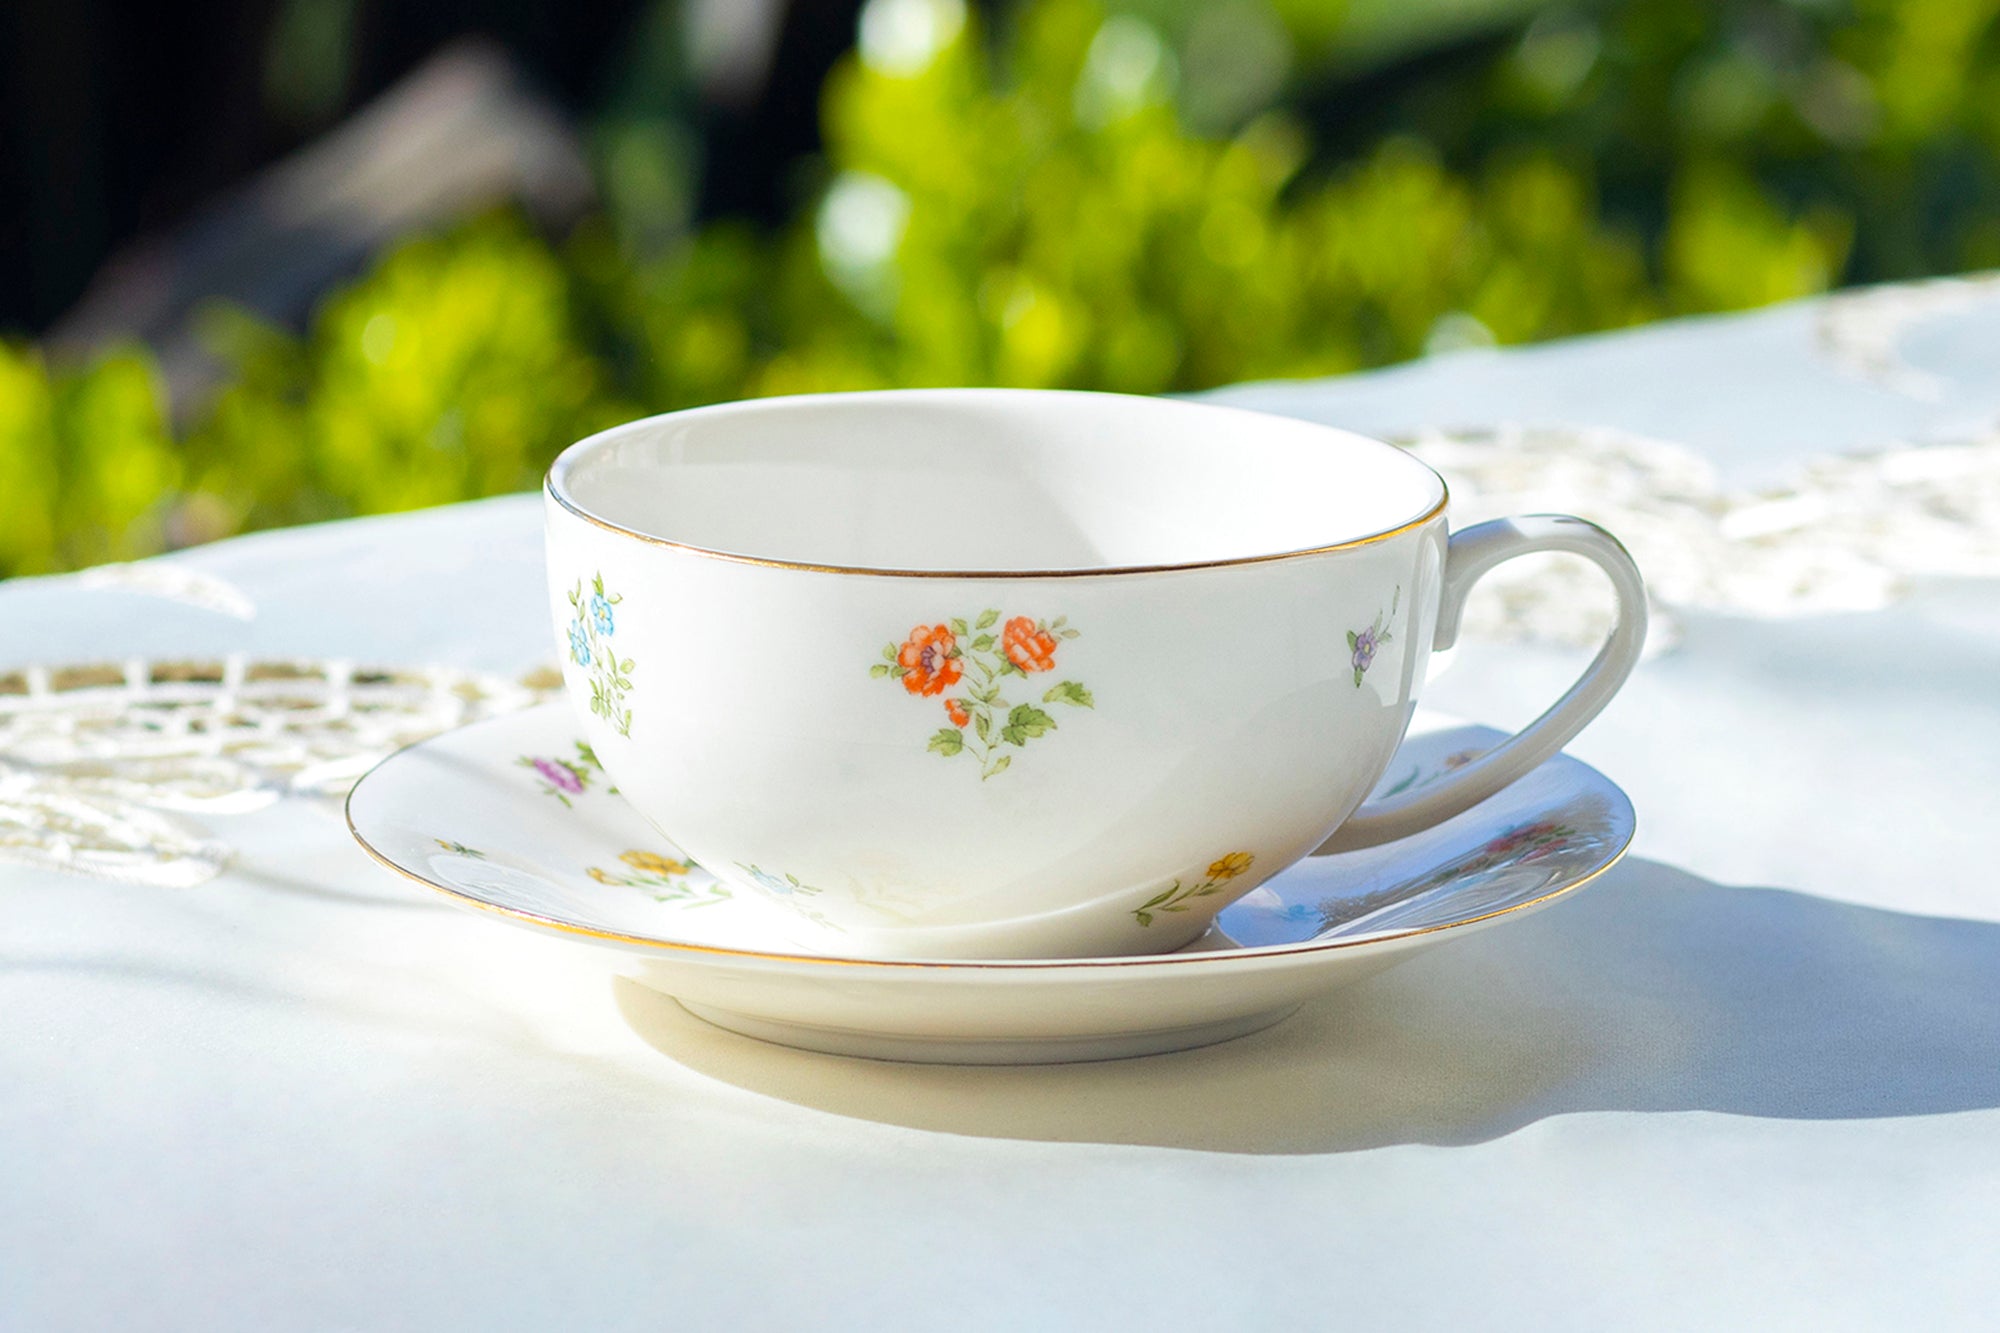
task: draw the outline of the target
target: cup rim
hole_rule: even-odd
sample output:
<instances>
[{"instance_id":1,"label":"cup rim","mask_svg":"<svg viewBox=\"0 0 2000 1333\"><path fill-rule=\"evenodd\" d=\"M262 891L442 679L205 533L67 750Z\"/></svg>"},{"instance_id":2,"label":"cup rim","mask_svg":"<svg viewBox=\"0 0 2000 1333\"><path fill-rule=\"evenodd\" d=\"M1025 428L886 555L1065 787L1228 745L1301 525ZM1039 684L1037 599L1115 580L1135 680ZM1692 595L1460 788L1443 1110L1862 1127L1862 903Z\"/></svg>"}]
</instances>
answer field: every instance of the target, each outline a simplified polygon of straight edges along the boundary
<instances>
[{"instance_id":1,"label":"cup rim","mask_svg":"<svg viewBox=\"0 0 2000 1333\"><path fill-rule=\"evenodd\" d=\"M1450 495L1444 476L1412 454L1386 442L1319 422L1228 405L1143 395L1077 390L958 387L952 388L896 389L788 395L736 400L651 415L606 428L567 446L550 465L544 481L543 494L573 517L611 533L648 544L720 561L817 573L909 579L1031 579L1082 578L1189 571L1262 564L1347 551L1380 543L1427 525L1447 511ZM634 529L594 513L567 490L567 475L581 460L610 439L664 421L748 411L779 410L837 400L848 403L858 399L917 401L989 396L1029 396L1177 402L1214 412L1283 422L1391 450L1431 475L1437 484L1437 499L1424 513L1390 527L1337 542L1303 548L1207 560L1042 569L939 570L829 564L777 558L711 548Z\"/></svg>"}]
</instances>

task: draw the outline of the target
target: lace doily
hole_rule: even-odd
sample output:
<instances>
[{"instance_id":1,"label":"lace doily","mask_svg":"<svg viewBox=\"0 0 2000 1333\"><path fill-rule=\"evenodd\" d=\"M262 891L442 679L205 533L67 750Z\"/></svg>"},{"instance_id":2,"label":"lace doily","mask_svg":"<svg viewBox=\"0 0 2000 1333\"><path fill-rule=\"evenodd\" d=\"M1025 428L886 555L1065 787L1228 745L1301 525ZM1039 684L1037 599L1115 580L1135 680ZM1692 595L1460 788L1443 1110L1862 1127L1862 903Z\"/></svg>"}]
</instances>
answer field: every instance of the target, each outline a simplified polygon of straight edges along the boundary
<instances>
[{"instance_id":1,"label":"lace doily","mask_svg":"<svg viewBox=\"0 0 2000 1333\"><path fill-rule=\"evenodd\" d=\"M1943 378L1908 364L1900 345L1907 330L1920 321L1969 309L2000 295L2000 274L1984 273L1881 286L1840 293L1824 299L1818 314L1816 334L1821 352L1838 367L1860 378L1923 401L1941 400L1949 386Z\"/></svg>"},{"instance_id":2,"label":"lace doily","mask_svg":"<svg viewBox=\"0 0 2000 1333\"><path fill-rule=\"evenodd\" d=\"M228 847L170 812L223 815L259 809L287 796L338 797L373 763L399 747L458 725L532 705L560 690L560 676L544 670L518 681L465 671L365 668L341 661L254 661L233 657L217 660L34 668L0 674L0 858L156 885L188 885L213 877L228 859Z\"/></svg>"},{"instance_id":3,"label":"lace doily","mask_svg":"<svg viewBox=\"0 0 2000 1333\"><path fill-rule=\"evenodd\" d=\"M1929 575L2000 577L2000 429L1976 439L1814 461L1791 487L1755 492L1727 492L1705 460L1681 447L1604 428L1506 426L1429 431L1399 441L1448 478L1454 497L1454 525L1534 510L1561 510L1594 520L1618 535L1632 551L1647 581L1656 611L1653 652L1674 641L1674 608L1699 608L1770 617L1877 609L1896 598L1912 578ZM1595 643L1610 626L1609 592L1584 562L1557 557L1530 557L1502 566L1482 581L1467 608L1466 631L1477 636Z\"/></svg>"},{"instance_id":4,"label":"lace doily","mask_svg":"<svg viewBox=\"0 0 2000 1333\"><path fill-rule=\"evenodd\" d=\"M0 858L45 868L68 870L114 880L180 888L200 883L219 873L229 860L229 848L181 821L120 799L89 793L45 780L41 775L15 768L0 768Z\"/></svg>"},{"instance_id":5,"label":"lace doily","mask_svg":"<svg viewBox=\"0 0 2000 1333\"><path fill-rule=\"evenodd\" d=\"M176 563L150 561L102 565L86 569L73 576L83 589L127 591L169 600L245 621L255 619L257 609L254 601L229 582Z\"/></svg>"}]
</instances>

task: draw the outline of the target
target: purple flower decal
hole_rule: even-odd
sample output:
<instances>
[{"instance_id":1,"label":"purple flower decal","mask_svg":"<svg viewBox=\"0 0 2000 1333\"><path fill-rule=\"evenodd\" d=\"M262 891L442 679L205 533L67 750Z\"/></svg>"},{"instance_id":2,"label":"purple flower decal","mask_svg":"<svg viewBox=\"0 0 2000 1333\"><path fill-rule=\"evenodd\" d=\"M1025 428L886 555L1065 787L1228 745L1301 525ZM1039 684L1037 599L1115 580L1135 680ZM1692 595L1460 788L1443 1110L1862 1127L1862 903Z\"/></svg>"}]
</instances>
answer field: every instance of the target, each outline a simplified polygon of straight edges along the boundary
<instances>
[{"instance_id":1,"label":"purple flower decal","mask_svg":"<svg viewBox=\"0 0 2000 1333\"><path fill-rule=\"evenodd\" d=\"M1400 586L1395 592L1391 607L1385 612L1379 614L1371 625L1358 631L1347 631L1347 642L1350 649L1353 681L1357 688L1362 685L1364 676L1373 664L1380 646L1393 640L1393 635L1387 626L1400 604Z\"/></svg>"},{"instance_id":2,"label":"purple flower decal","mask_svg":"<svg viewBox=\"0 0 2000 1333\"><path fill-rule=\"evenodd\" d=\"M550 784L569 794L580 794L583 790L583 783L569 766L559 761L542 758L532 758L531 764Z\"/></svg>"},{"instance_id":3,"label":"purple flower decal","mask_svg":"<svg viewBox=\"0 0 2000 1333\"><path fill-rule=\"evenodd\" d=\"M1365 673L1373 663L1379 642L1376 630L1371 627L1351 636L1352 644L1352 664L1357 672Z\"/></svg>"},{"instance_id":4,"label":"purple flower decal","mask_svg":"<svg viewBox=\"0 0 2000 1333\"><path fill-rule=\"evenodd\" d=\"M522 755L516 761L522 766L533 770L541 780L543 793L554 797L566 806L570 805L570 797L581 794L590 786L593 772L602 772L594 753L589 746L579 741L576 745L577 756L574 760Z\"/></svg>"}]
</instances>

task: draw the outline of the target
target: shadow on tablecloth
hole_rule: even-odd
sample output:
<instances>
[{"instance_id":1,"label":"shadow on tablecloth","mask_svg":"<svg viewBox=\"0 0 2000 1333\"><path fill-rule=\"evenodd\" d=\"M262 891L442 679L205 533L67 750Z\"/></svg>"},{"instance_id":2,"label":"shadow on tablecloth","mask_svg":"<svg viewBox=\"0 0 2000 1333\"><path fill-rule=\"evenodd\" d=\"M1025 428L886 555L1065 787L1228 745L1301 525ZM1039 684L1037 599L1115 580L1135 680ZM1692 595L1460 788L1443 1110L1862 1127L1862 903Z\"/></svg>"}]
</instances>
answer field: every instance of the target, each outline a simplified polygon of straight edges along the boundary
<instances>
[{"instance_id":1,"label":"shadow on tablecloth","mask_svg":"<svg viewBox=\"0 0 2000 1333\"><path fill-rule=\"evenodd\" d=\"M1204 1050L1095 1064L993 1068L892 1064L794 1051L714 1029L637 983L617 982L618 1006L641 1038L689 1068L748 1090L829 1113L937 1132L1016 1139L1150 1145L1243 1153L1324 1153L1405 1144L1462 1145L1491 1140L1545 1117L1581 1112L1712 1112L1792 1120L1925 1116L2000 1105L2000 924L1904 914L1784 890L1721 886L1656 862L1629 858L1588 893L1545 913L1424 954L1382 976L1321 998L1273 1029Z\"/></svg>"}]
</instances>

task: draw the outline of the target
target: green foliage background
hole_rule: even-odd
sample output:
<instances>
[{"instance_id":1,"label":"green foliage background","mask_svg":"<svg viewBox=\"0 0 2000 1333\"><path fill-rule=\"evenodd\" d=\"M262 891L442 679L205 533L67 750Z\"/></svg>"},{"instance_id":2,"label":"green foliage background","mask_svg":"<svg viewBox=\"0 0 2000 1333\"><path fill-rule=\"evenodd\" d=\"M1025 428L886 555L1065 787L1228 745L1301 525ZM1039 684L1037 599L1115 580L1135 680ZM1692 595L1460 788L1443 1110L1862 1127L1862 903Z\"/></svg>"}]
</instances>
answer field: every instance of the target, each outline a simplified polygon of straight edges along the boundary
<instances>
[{"instance_id":1,"label":"green foliage background","mask_svg":"<svg viewBox=\"0 0 2000 1333\"><path fill-rule=\"evenodd\" d=\"M259 527L420 506L532 487L557 449L595 428L642 413L749 395L884 386L978 383L1167 392L1261 377L1325 375L1465 345L1512 343L1784 299L1832 285L2000 264L2000 0L1619 0L1561 7L1514 0L1353 0L1343 8L1296 0L1023 0L988 29L954 0L873 0L858 45L821 92L825 149L791 222L770 234L731 221L685 224L694 154L667 107L614 99L594 128L604 209L555 241L502 214L404 243L322 307L302 337L217 309L208 321L227 387L177 428L142 350L53 371L33 346L0 344L0 574L55 571Z\"/></svg>"}]
</instances>

